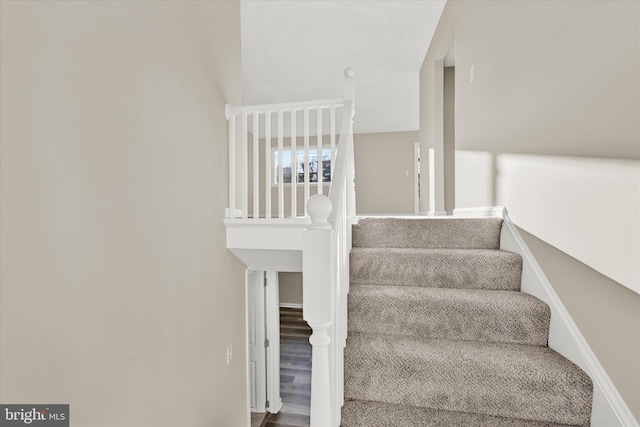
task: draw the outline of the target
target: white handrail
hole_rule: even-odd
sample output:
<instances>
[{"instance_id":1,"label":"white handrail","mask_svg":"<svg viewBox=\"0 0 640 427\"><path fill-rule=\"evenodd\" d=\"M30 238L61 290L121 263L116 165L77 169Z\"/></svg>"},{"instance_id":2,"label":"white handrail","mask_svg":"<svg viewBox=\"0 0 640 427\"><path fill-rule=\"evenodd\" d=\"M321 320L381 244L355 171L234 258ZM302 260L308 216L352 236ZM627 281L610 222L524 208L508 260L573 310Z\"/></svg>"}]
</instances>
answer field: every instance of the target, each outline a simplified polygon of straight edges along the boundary
<instances>
[{"instance_id":1,"label":"white handrail","mask_svg":"<svg viewBox=\"0 0 640 427\"><path fill-rule=\"evenodd\" d=\"M337 183L346 183L352 176L350 164L353 148L353 126L352 121L354 109L353 101L347 101L345 104L345 113L343 116L342 126L338 145L341 153L346 151L346 155L337 154L332 179L332 185L329 193L329 197L333 203L338 202L347 190L343 185ZM338 211L334 209L329 218L329 222L334 226L336 226Z\"/></svg>"},{"instance_id":2,"label":"white handrail","mask_svg":"<svg viewBox=\"0 0 640 427\"><path fill-rule=\"evenodd\" d=\"M352 73L349 69L345 74L347 78L345 86L345 104L337 155L334 167L331 186L328 197L319 193L308 199L307 210L311 218L311 224L305 232L303 240L303 316L313 330L310 340L313 349L312 363L310 427L340 426L341 408L344 403L344 373L343 358L347 332L347 295L349 291L349 254L351 247L351 226L355 211L353 146L353 123L354 107Z\"/></svg>"},{"instance_id":3,"label":"white handrail","mask_svg":"<svg viewBox=\"0 0 640 427\"><path fill-rule=\"evenodd\" d=\"M250 113L259 112L261 113L266 111L273 112L281 110L290 110L294 109L299 110L306 108L319 108L317 107L327 108L333 106L342 106L343 100L342 98L335 98L329 99L297 102L283 103L246 106L229 106L226 110L227 120L229 120L232 114Z\"/></svg>"},{"instance_id":4,"label":"white handrail","mask_svg":"<svg viewBox=\"0 0 640 427\"><path fill-rule=\"evenodd\" d=\"M258 224L276 224L301 221L297 211L298 184L303 193L304 213L312 220L302 238L303 298L303 316L311 328L312 363L310 427L324 427L339 426L344 398L343 388L344 380L343 354L347 332L347 298L349 283L349 254L351 247L351 227L355 212L353 117L355 107L352 69L346 69L345 76L344 98L314 101L242 107L226 106L225 110L229 124L229 207L227 217L231 219L238 218ZM323 167L324 133L323 123L329 128L328 142L331 150L331 174L325 179ZM336 146L336 116L341 118L340 132ZM315 176L310 173L314 154L316 159ZM289 171L285 174L285 159L288 155L290 162ZM301 133L303 148L300 153L298 146L299 131ZM315 144L311 144L312 126L316 137ZM285 179L289 179L290 191L285 191ZM304 159L299 173L298 156ZM313 187L317 188L315 196L310 194ZM330 184L328 195L323 186ZM234 221L227 221L227 226L233 226ZM309 118L316 120L314 128ZM253 133L250 145L248 133ZM291 204L284 202L287 195ZM287 117L291 121L285 126Z\"/></svg>"}]
</instances>

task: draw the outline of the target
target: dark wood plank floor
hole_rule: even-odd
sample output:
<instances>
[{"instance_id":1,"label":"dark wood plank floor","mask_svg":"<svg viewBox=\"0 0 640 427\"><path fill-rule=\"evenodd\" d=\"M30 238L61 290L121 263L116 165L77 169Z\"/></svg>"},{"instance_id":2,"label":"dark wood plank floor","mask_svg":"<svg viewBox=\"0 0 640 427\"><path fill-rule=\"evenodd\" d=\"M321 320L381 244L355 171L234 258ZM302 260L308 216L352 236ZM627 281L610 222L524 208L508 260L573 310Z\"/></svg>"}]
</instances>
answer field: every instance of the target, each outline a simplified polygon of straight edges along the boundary
<instances>
[{"instance_id":1,"label":"dark wood plank floor","mask_svg":"<svg viewBox=\"0 0 640 427\"><path fill-rule=\"evenodd\" d=\"M311 387L311 358L312 350L309 340L311 329L302 318L302 309L280 308L280 362L281 370L280 374L281 392L283 407L278 414L270 415L265 427L304 427L309 426L310 395Z\"/></svg>"}]
</instances>

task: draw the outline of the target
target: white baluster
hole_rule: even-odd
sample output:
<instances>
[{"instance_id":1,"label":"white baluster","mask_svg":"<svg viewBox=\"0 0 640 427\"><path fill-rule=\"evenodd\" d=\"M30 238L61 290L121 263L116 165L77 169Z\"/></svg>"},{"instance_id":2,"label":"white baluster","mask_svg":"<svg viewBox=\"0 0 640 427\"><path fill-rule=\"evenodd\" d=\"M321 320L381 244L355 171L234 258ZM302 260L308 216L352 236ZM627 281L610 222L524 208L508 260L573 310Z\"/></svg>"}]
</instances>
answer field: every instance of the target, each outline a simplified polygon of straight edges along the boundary
<instances>
[{"instance_id":1,"label":"white baluster","mask_svg":"<svg viewBox=\"0 0 640 427\"><path fill-rule=\"evenodd\" d=\"M310 135L309 116L309 108L305 108L304 111L304 191L305 211L305 215L308 215L307 206L307 202L310 198L309 171L309 139Z\"/></svg>"},{"instance_id":2,"label":"white baluster","mask_svg":"<svg viewBox=\"0 0 640 427\"><path fill-rule=\"evenodd\" d=\"M354 72L353 68L349 67L344 72L345 77L344 92L345 108L351 100L351 120L352 128L349 134L350 142L349 155L350 159L349 164L349 172L348 177L349 181L348 188L348 194L347 199L348 203L349 219L356 215L356 199L355 194L356 190L355 185L355 162L354 153L353 130L353 118L355 114L355 93ZM349 236L349 248L351 245L351 240Z\"/></svg>"},{"instance_id":3,"label":"white baluster","mask_svg":"<svg viewBox=\"0 0 640 427\"><path fill-rule=\"evenodd\" d=\"M272 186L272 180L273 174L272 165L271 128L271 112L266 110L265 115L265 218L270 219L271 217L271 208Z\"/></svg>"},{"instance_id":4,"label":"white baluster","mask_svg":"<svg viewBox=\"0 0 640 427\"><path fill-rule=\"evenodd\" d=\"M241 158L241 166L242 180L241 189L242 217L246 219L248 216L248 140L247 142L248 136L247 113L242 113L242 135Z\"/></svg>"},{"instance_id":5,"label":"white baluster","mask_svg":"<svg viewBox=\"0 0 640 427\"><path fill-rule=\"evenodd\" d=\"M259 184L260 186L259 177L259 113L255 112L257 113L253 113L253 219L259 218Z\"/></svg>"},{"instance_id":6,"label":"white baluster","mask_svg":"<svg viewBox=\"0 0 640 427\"><path fill-rule=\"evenodd\" d=\"M312 346L312 367L310 421L311 427L329 427L333 425L332 418L335 414L332 402L332 382L330 354L330 348L331 338L328 333L332 325L334 305L333 294L335 285L332 274L331 246L332 234L331 226L327 221L332 209L331 201L324 195L315 195L307 201L307 211L311 218L311 223L304 234L303 245L303 316L311 328L313 332L309 340Z\"/></svg>"},{"instance_id":7,"label":"white baluster","mask_svg":"<svg viewBox=\"0 0 640 427\"><path fill-rule=\"evenodd\" d=\"M228 136L229 164L229 191L228 195L229 201L229 218L235 218L235 198L236 184L235 179L236 175L235 164L236 160L235 149L235 115L230 112L231 104L225 104L225 112L228 123L229 132Z\"/></svg>"},{"instance_id":8,"label":"white baluster","mask_svg":"<svg viewBox=\"0 0 640 427\"><path fill-rule=\"evenodd\" d=\"M278 170L278 218L284 218L284 177L283 173L284 163L283 131L283 110L279 110L277 118L278 118L278 157L279 161Z\"/></svg>"},{"instance_id":9,"label":"white baluster","mask_svg":"<svg viewBox=\"0 0 640 427\"><path fill-rule=\"evenodd\" d=\"M317 175L317 194L323 194L323 185L322 162L322 143L323 139L322 118L322 107L318 107L317 112Z\"/></svg>"},{"instance_id":10,"label":"white baluster","mask_svg":"<svg viewBox=\"0 0 640 427\"><path fill-rule=\"evenodd\" d=\"M331 148L331 178L333 178L333 174L335 165L336 149L336 106L332 104L330 112L330 124L331 128L330 131L331 142L330 140ZM330 180L333 182L333 179Z\"/></svg>"},{"instance_id":11,"label":"white baluster","mask_svg":"<svg viewBox=\"0 0 640 427\"><path fill-rule=\"evenodd\" d=\"M291 135L290 139L291 143L291 217L296 219L297 213L297 162L296 131L296 110L292 108L291 113Z\"/></svg>"}]
</instances>

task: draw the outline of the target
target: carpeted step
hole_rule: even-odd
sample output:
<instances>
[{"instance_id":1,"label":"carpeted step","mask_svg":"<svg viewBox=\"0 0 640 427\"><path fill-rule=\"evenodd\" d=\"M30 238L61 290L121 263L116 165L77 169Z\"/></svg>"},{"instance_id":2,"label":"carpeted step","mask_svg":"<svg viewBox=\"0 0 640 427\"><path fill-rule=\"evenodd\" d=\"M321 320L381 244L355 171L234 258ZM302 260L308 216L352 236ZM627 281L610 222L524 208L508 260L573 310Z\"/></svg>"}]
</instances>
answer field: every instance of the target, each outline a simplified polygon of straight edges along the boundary
<instances>
[{"instance_id":1,"label":"carpeted step","mask_svg":"<svg viewBox=\"0 0 640 427\"><path fill-rule=\"evenodd\" d=\"M353 247L421 248L499 249L500 244L500 236L503 219L499 218L437 218L362 218L353 227Z\"/></svg>"},{"instance_id":2,"label":"carpeted step","mask_svg":"<svg viewBox=\"0 0 640 427\"><path fill-rule=\"evenodd\" d=\"M352 333L348 337L345 352L345 398L374 401L527 420L574 425L589 425L592 400L592 383L590 378L577 366L548 347L510 344L423 338L394 335Z\"/></svg>"},{"instance_id":3,"label":"carpeted step","mask_svg":"<svg viewBox=\"0 0 640 427\"><path fill-rule=\"evenodd\" d=\"M480 414L439 410L379 402L354 400L345 402L342 412L342 419L341 426L346 427L444 427L568 427L563 424L549 423L492 416Z\"/></svg>"},{"instance_id":4,"label":"carpeted step","mask_svg":"<svg viewBox=\"0 0 640 427\"><path fill-rule=\"evenodd\" d=\"M350 332L357 332L408 335L432 338L440 338L537 345L547 345L550 311L548 305L533 296L521 292L511 291L495 291L460 289L446 289L404 286L400 287L382 286L352 285L348 299L348 327Z\"/></svg>"},{"instance_id":5,"label":"carpeted step","mask_svg":"<svg viewBox=\"0 0 640 427\"><path fill-rule=\"evenodd\" d=\"M521 285L522 257L518 254L506 251L487 249L428 249L406 248L353 248L350 255L350 280L352 284L366 284L400 286L404 285L447 288L519 290Z\"/></svg>"}]
</instances>

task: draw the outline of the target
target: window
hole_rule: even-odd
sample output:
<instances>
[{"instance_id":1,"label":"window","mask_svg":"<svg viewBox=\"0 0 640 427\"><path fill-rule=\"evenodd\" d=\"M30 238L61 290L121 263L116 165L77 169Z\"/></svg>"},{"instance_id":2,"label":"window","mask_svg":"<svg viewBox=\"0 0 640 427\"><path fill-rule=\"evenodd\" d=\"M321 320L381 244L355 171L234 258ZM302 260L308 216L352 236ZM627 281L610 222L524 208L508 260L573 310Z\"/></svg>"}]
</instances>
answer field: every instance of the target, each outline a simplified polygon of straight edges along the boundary
<instances>
[{"instance_id":1,"label":"window","mask_svg":"<svg viewBox=\"0 0 640 427\"><path fill-rule=\"evenodd\" d=\"M283 170L283 184L292 184L292 172L291 149L285 149L281 156L277 149L273 149L273 181L274 185L278 185L279 174L280 158L282 158ZM327 148L323 147L321 153L321 166L320 171L323 183L330 183L331 179L331 148ZM310 148L308 156L308 166L309 182L318 183L318 148ZM294 166L298 184L303 184L305 175L305 154L304 149L296 151L296 158L294 162Z\"/></svg>"}]
</instances>

